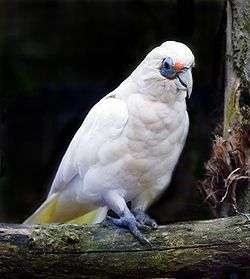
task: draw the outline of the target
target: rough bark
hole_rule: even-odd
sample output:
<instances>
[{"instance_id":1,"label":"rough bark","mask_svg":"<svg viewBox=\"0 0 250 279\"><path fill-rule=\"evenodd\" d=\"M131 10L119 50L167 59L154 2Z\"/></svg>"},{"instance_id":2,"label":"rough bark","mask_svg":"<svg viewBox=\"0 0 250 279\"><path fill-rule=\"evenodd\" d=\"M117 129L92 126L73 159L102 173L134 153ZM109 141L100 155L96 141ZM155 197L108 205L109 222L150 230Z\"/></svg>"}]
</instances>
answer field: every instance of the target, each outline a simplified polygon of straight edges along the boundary
<instances>
[{"instance_id":1,"label":"rough bark","mask_svg":"<svg viewBox=\"0 0 250 279\"><path fill-rule=\"evenodd\" d=\"M45 226L39 225L30 226L7 224L0 225L0 278L70 278L89 278L93 277L112 278L142 278L162 277L187 278L223 278L232 273L237 274L242 278L247 278L250 274L250 224L243 216L230 218L174 224L163 226L156 230L145 233L152 244L152 248L142 246L127 232L115 228L107 224L92 226L65 225L49 225Z\"/></svg>"},{"instance_id":2,"label":"rough bark","mask_svg":"<svg viewBox=\"0 0 250 279\"><path fill-rule=\"evenodd\" d=\"M250 121L249 115L243 111L248 110L250 104L249 102L250 98L248 73L249 61L247 58L249 55L249 26L248 28L249 20L249 1L239 0L227 0L227 15L226 38L226 50L225 93L224 122L224 131L223 135L226 140L230 135L230 131L234 123L247 124L249 125Z\"/></svg>"},{"instance_id":3,"label":"rough bark","mask_svg":"<svg viewBox=\"0 0 250 279\"><path fill-rule=\"evenodd\" d=\"M206 173L206 177L199 186L200 190L213 212L214 216L229 216L239 212L250 212L250 185L249 181L250 169L250 98L248 69L250 68L249 51L249 27L250 19L249 15L250 1L238 0L228 0L226 3L226 38L225 61L225 87L224 110L223 135L222 137L217 136L213 146L211 157L205 165Z\"/></svg>"},{"instance_id":4,"label":"rough bark","mask_svg":"<svg viewBox=\"0 0 250 279\"><path fill-rule=\"evenodd\" d=\"M250 99L248 70L249 66L248 64L249 48L249 1L239 0L227 1L227 22L226 33L227 37L226 46L225 96L224 119L224 128L223 139L231 141L231 131L236 128L244 129L250 134ZM244 187L241 187L242 191L239 191L239 194L237 202L239 210L246 212L250 212L250 196L249 181L246 182ZM244 151L248 158L250 154L249 145Z\"/></svg>"}]
</instances>

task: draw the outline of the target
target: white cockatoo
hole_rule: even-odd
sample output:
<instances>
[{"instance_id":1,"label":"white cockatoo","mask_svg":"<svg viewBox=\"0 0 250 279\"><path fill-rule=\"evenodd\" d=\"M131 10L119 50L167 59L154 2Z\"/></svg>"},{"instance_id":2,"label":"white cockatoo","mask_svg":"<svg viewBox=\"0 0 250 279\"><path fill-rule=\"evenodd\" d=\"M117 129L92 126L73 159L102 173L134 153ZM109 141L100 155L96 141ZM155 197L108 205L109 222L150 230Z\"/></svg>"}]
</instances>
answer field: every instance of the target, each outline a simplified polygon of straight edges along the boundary
<instances>
[{"instance_id":1,"label":"white cockatoo","mask_svg":"<svg viewBox=\"0 0 250 279\"><path fill-rule=\"evenodd\" d=\"M141 234L140 229L146 227L157 227L156 222L144 212L152 203L169 185L173 171L183 148L189 127L189 120L186 108L185 96L190 96L192 89L192 75L191 70L194 63L194 57L190 49L184 44L173 41L167 41L152 50L126 80L121 83L118 87L98 102L90 111L72 140L60 164L49 193L47 199L25 223L56 223L60 222L77 223L99 223L105 219L108 210L115 212L120 218L108 217L115 225L128 228L134 236L143 243L147 242L146 238ZM131 209L126 205L131 201Z\"/></svg>"}]
</instances>

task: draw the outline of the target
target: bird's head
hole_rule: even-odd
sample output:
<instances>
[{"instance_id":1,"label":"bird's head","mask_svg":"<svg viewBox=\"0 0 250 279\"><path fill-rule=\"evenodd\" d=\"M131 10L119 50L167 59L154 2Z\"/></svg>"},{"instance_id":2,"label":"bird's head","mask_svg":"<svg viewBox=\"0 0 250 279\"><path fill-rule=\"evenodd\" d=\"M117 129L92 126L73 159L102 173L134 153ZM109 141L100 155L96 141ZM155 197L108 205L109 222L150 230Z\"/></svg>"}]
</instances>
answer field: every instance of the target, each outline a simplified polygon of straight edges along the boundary
<instances>
[{"instance_id":1,"label":"bird's head","mask_svg":"<svg viewBox=\"0 0 250 279\"><path fill-rule=\"evenodd\" d=\"M135 73L136 78L140 86L146 91L154 91L154 94L161 93L159 94L164 94L167 92L169 94L177 94L181 92L186 92L189 97L191 95L193 82L192 79L192 68L194 65L194 57L191 50L184 44L178 42L172 41L167 41L158 47L154 48L146 57L136 70Z\"/></svg>"}]
</instances>

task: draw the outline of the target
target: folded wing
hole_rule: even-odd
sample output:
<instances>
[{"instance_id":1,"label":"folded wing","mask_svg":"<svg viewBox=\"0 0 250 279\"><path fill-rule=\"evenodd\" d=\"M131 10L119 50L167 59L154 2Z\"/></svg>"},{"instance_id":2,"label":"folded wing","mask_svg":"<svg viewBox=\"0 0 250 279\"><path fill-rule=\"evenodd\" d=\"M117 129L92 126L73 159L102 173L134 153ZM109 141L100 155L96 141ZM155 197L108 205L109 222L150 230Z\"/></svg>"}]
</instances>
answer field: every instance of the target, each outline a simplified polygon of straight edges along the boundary
<instances>
[{"instance_id":1,"label":"folded wing","mask_svg":"<svg viewBox=\"0 0 250 279\"><path fill-rule=\"evenodd\" d=\"M63 189L69 185L71 180L77 175L83 177L89 168L91 166L98 162L98 153L103 144L113 140L120 136L128 120L128 112L127 105L124 101L113 96L108 95L99 102L92 108L72 140L61 162L49 193L49 196Z\"/></svg>"}]
</instances>

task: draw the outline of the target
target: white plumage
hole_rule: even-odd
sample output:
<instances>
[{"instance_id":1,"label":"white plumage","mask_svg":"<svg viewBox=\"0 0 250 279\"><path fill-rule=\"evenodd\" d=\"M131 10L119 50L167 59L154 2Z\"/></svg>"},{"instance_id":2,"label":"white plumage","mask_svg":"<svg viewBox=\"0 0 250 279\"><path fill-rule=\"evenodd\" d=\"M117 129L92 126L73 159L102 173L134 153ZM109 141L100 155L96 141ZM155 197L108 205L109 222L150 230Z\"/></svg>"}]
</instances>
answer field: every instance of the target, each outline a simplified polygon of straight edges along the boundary
<instances>
[{"instance_id":1,"label":"white plumage","mask_svg":"<svg viewBox=\"0 0 250 279\"><path fill-rule=\"evenodd\" d=\"M43 222L41 215L52 201L54 209L49 211L48 222L59 222L71 220L98 208L91 222L93 223L102 221L106 215L107 209L112 209L121 217L127 209L126 203L131 201L133 210L140 210L145 211L148 207L168 185L173 171L182 150L188 130L189 123L185 99L186 95L191 93L192 87L192 81L191 68L194 62L194 58L190 49L181 43L173 42L167 42L152 50L130 76L115 90L102 99L92 108L71 142L62 160L49 193L47 201L25 222ZM166 57L170 57L173 62L173 67L176 71L176 77L167 78L161 74L160 70Z\"/></svg>"}]
</instances>

